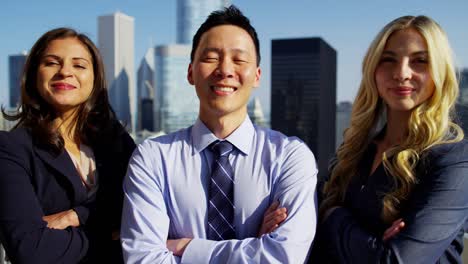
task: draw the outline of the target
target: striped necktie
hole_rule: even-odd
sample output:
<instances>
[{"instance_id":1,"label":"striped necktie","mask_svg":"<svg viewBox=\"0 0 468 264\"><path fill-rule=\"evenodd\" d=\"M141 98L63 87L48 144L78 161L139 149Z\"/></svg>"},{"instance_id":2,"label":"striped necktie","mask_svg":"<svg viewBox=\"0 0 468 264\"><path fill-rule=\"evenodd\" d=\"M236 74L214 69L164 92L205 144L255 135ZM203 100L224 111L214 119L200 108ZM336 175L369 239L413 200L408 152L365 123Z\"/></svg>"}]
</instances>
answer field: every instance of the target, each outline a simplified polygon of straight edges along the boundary
<instances>
[{"instance_id":1,"label":"striped necktie","mask_svg":"<svg viewBox=\"0 0 468 264\"><path fill-rule=\"evenodd\" d=\"M234 209L235 209L233 196L234 182L234 173L228 159L229 155L233 149L233 145L227 141L216 141L209 146L214 158L209 186L208 226L207 233L208 239L215 240L220 240L235 239L235 229L233 221Z\"/></svg>"}]
</instances>

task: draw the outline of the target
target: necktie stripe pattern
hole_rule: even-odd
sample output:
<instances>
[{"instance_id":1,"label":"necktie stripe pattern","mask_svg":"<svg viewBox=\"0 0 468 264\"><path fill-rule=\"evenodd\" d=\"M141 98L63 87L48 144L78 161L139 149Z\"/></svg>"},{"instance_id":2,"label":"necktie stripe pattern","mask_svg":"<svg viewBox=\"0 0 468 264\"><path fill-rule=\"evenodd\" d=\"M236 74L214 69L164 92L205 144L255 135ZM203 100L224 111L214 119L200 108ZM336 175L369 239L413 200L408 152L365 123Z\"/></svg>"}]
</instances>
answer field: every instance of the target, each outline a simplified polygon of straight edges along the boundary
<instances>
[{"instance_id":1,"label":"necktie stripe pattern","mask_svg":"<svg viewBox=\"0 0 468 264\"><path fill-rule=\"evenodd\" d=\"M219 160L217 160L215 161L219 164L218 165L222 171L223 171L227 178L228 177L232 182L233 180L229 174L225 169L221 163L220 164Z\"/></svg>"},{"instance_id":2,"label":"necktie stripe pattern","mask_svg":"<svg viewBox=\"0 0 468 264\"><path fill-rule=\"evenodd\" d=\"M235 207L231 200L230 201L230 196L229 198L228 194L224 193L224 192L218 184L212 179L211 180L211 184L217 185L216 186L223 196L225 196L227 201L231 204L231 207L232 205L234 209ZM211 203L211 200L210 201Z\"/></svg>"},{"instance_id":3,"label":"necktie stripe pattern","mask_svg":"<svg viewBox=\"0 0 468 264\"><path fill-rule=\"evenodd\" d=\"M234 181L233 183L234 173L228 159L229 155L233 149L232 144L226 141L216 141L210 145L209 149L213 152L214 160L211 173L211 177L209 191L208 222L207 238L213 240L225 240L235 238L235 228L233 222L234 208L235 210L233 195Z\"/></svg>"}]
</instances>

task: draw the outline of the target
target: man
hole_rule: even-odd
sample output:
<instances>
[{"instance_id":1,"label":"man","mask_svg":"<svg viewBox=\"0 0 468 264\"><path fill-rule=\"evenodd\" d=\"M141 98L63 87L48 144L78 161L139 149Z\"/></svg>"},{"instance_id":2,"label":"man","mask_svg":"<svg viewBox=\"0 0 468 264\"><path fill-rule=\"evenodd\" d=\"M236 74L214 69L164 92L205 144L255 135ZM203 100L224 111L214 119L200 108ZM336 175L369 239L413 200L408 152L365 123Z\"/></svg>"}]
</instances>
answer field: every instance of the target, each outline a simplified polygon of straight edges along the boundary
<instances>
[{"instance_id":1,"label":"man","mask_svg":"<svg viewBox=\"0 0 468 264\"><path fill-rule=\"evenodd\" d=\"M127 263L302 263L306 260L309 248L315 235L316 215L315 187L317 170L313 155L304 143L296 138L289 138L278 132L254 126L247 115L247 104L252 90L258 86L261 74L258 36L247 18L236 8L232 6L222 11L213 12L200 28L194 37L187 79L195 88L200 101L199 118L192 127L164 136L145 141L133 155L124 185L125 195L121 237L125 258ZM276 210L283 218L279 219L266 214L262 226L263 214L270 206L269 212L274 211L276 200L289 211L287 217L281 209Z\"/></svg>"}]
</instances>

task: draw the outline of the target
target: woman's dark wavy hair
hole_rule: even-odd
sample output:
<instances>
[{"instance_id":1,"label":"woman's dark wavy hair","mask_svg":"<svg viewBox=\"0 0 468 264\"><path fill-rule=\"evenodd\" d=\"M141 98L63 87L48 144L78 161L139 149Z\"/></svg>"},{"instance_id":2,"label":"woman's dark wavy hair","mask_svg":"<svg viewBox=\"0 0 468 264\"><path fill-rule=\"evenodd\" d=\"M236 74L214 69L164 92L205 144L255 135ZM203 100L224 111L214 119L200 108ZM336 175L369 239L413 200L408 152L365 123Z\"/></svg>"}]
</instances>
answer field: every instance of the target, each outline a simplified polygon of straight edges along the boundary
<instances>
[{"instance_id":1,"label":"woman's dark wavy hair","mask_svg":"<svg viewBox=\"0 0 468 264\"><path fill-rule=\"evenodd\" d=\"M64 141L58 130L53 124L57 114L53 107L44 100L39 94L36 81L39 67L42 58L48 46L53 40L69 38L74 38L78 40L85 46L91 54L94 72L94 81L93 88L89 97L85 102L81 104L77 110L76 119L76 126L74 138L86 144L93 144L113 138L111 135L119 131L116 120L116 116L109 103L103 63L101 56L97 48L91 40L85 35L69 28L57 28L49 31L42 35L33 46L27 58L21 79L21 100L15 114L7 114L2 106L2 112L7 120L18 122L13 129L20 127L26 128L31 131L34 141L38 144L51 147L54 152L58 153L62 151L64 147Z\"/></svg>"}]
</instances>

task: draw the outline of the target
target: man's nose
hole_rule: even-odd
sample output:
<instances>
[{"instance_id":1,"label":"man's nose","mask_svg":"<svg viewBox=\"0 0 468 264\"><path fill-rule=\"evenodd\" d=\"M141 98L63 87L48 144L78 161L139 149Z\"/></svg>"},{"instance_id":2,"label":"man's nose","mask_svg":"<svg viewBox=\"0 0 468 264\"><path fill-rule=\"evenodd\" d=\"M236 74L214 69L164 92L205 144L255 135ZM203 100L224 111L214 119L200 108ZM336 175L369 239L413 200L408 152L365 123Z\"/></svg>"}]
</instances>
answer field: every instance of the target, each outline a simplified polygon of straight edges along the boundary
<instances>
[{"instance_id":1,"label":"man's nose","mask_svg":"<svg viewBox=\"0 0 468 264\"><path fill-rule=\"evenodd\" d=\"M233 62L227 59L224 59L220 61L216 70L216 75L223 78L228 78L233 77L234 73L234 67Z\"/></svg>"}]
</instances>

